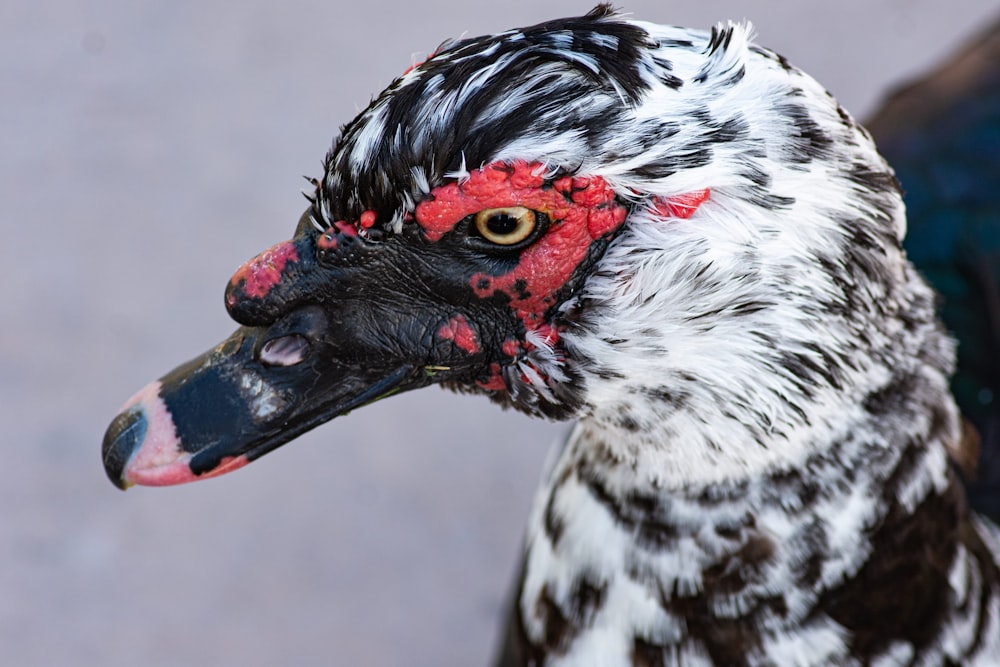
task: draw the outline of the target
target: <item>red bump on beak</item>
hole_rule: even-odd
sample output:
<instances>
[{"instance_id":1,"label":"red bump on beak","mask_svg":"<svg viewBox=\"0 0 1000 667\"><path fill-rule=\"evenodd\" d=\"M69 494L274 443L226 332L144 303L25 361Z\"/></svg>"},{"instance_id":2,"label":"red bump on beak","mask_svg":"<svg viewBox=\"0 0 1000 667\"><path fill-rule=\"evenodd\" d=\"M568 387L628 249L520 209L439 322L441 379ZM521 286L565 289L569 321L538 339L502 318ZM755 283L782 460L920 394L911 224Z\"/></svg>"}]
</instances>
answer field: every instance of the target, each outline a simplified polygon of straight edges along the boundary
<instances>
[{"instance_id":1,"label":"red bump on beak","mask_svg":"<svg viewBox=\"0 0 1000 667\"><path fill-rule=\"evenodd\" d=\"M241 286L244 294L248 297L258 299L264 298L274 286L279 283L288 264L297 262L299 259L297 251L292 241L285 241L269 248L242 265L231 278L230 283L233 288ZM235 289L231 289L227 299L228 306L236 303Z\"/></svg>"}]
</instances>

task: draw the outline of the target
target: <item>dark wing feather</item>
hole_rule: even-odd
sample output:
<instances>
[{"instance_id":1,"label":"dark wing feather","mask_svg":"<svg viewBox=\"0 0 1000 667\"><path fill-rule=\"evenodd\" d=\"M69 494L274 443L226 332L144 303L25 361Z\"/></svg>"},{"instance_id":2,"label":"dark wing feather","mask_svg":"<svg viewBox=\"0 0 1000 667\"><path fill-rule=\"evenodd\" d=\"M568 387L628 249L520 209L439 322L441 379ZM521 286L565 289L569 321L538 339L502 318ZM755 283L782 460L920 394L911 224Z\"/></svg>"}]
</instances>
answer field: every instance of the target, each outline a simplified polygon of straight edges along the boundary
<instances>
[{"instance_id":1,"label":"dark wing feather","mask_svg":"<svg viewBox=\"0 0 1000 667\"><path fill-rule=\"evenodd\" d=\"M902 183L908 208L909 232L905 243L909 256L942 296L942 318L959 342L957 371L952 386L960 407L981 435L980 460L969 487L970 502L980 511L1000 521L1000 21L939 68L921 80L896 91L867 125Z\"/></svg>"}]
</instances>

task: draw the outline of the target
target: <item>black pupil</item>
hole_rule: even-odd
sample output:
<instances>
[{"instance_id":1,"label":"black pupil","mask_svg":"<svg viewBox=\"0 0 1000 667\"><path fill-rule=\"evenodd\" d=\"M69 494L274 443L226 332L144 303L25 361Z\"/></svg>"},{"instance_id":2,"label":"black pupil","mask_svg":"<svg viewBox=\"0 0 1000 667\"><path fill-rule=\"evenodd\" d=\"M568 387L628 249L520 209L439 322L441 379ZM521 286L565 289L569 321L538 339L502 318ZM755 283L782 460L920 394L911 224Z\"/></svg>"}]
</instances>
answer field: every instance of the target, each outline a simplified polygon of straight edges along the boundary
<instances>
[{"instance_id":1,"label":"black pupil","mask_svg":"<svg viewBox=\"0 0 1000 667\"><path fill-rule=\"evenodd\" d=\"M500 213L490 217L487 222L487 228L493 233L497 235L506 235L511 233L518 227L518 219L506 213Z\"/></svg>"}]
</instances>

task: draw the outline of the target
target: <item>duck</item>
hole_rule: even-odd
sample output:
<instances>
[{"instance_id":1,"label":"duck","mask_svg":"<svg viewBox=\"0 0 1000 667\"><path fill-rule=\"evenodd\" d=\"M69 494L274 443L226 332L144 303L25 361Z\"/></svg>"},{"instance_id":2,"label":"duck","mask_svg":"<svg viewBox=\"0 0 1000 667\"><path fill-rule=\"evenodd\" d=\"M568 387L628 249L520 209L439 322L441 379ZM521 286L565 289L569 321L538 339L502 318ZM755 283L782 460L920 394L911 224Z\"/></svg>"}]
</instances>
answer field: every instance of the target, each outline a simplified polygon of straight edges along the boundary
<instances>
[{"instance_id":1,"label":"duck","mask_svg":"<svg viewBox=\"0 0 1000 667\"><path fill-rule=\"evenodd\" d=\"M500 665L1000 665L1000 528L969 505L964 482L975 462L977 437L957 406L950 384L957 346L936 313L937 295L902 248L908 220L899 181L867 131L818 82L754 40L750 24L727 22L706 31L644 23L601 4L588 14L446 43L391 84L335 138L292 236L244 263L226 284L225 307L240 327L221 343L139 390L110 422L101 448L105 472L116 486L179 484L230 473L337 416L405 391L438 385L538 417L575 422L543 475L528 522L522 560L497 658Z\"/></svg>"}]
</instances>

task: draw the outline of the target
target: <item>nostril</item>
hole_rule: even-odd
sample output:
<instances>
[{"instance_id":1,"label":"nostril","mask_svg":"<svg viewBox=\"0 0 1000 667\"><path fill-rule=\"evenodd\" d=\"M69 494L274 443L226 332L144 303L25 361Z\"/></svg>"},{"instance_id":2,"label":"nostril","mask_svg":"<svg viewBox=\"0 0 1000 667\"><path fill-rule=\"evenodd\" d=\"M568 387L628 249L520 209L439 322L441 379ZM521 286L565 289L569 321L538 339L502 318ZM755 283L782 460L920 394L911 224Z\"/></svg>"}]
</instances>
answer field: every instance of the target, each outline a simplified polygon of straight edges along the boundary
<instances>
[{"instance_id":1,"label":"nostril","mask_svg":"<svg viewBox=\"0 0 1000 667\"><path fill-rule=\"evenodd\" d=\"M272 366L293 366L304 360L309 350L309 340L299 334L289 334L267 341L261 348L259 355L261 363Z\"/></svg>"}]
</instances>

